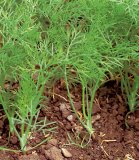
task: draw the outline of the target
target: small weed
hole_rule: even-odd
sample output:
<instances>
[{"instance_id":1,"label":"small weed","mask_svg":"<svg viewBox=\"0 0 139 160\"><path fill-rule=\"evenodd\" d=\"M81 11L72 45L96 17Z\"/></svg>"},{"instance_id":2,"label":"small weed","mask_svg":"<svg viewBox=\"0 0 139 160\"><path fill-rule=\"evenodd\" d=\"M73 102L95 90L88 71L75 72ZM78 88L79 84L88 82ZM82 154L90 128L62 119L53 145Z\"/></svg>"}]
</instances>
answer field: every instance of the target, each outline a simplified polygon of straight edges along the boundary
<instances>
[{"instance_id":1,"label":"small weed","mask_svg":"<svg viewBox=\"0 0 139 160\"><path fill-rule=\"evenodd\" d=\"M11 90L5 91L4 89L1 91L0 100L6 115L9 121L10 125L10 131L12 134L16 134L18 138L20 143L21 151L26 151L26 147L28 138L29 137L29 133L35 129L37 131L45 129L49 124L44 118L43 124L41 121L37 123L38 115L39 117L39 112L41 108L40 104L43 99L42 95L44 87L46 80L42 74L38 72L38 77L37 84L34 82L30 74L26 71L22 70L22 72L20 75L20 79L19 90L14 92L14 96L10 91ZM16 127L18 124L18 130Z\"/></svg>"},{"instance_id":2,"label":"small weed","mask_svg":"<svg viewBox=\"0 0 139 160\"><path fill-rule=\"evenodd\" d=\"M127 119L129 114L131 113L135 113L133 112L138 109L139 105L138 107L139 97L139 77L137 73L136 74L137 69L135 65L133 69L132 67L129 71L127 67L125 70L125 74L120 76L122 76L121 84L121 88L124 95L125 92L126 96L126 100L129 108L129 112L127 113L125 118L126 126L129 127L127 123Z\"/></svg>"}]
</instances>

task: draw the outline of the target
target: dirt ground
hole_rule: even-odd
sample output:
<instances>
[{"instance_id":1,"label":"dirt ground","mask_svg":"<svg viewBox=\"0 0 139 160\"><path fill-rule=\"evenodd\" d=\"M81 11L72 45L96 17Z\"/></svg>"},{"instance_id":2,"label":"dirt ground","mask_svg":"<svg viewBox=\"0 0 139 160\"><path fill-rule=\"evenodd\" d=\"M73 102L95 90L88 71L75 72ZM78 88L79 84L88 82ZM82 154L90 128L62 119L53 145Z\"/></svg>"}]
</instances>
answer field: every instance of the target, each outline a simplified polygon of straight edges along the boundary
<instances>
[{"instance_id":1,"label":"dirt ground","mask_svg":"<svg viewBox=\"0 0 139 160\"><path fill-rule=\"evenodd\" d=\"M110 81L99 89L96 94L95 100L93 106L93 114L92 123L95 130L94 134L91 138L80 124L72 111L69 101L68 102L67 92L64 86L62 86L60 82L55 85L52 94L46 88L44 95L49 99L43 102L44 108L41 110L39 118L40 120L45 118L49 121L57 122L50 127L58 126L52 133L47 134L47 132L43 133L42 132L34 133L29 138L27 147L28 149L34 146L51 135L51 140L24 154L18 152L16 153L5 151L0 151L0 160L139 160L139 111L129 115L127 120L128 124L128 129L125 125L125 117L128 112L127 105L121 93L120 86L114 81ZM19 149L19 142L16 136L12 135L8 142L8 133L9 129L8 122L3 113L1 105L0 120L0 146L4 145L10 148L15 149ZM81 112L81 85L77 85L72 88L71 96L72 96L75 106L78 111L80 118L83 118Z\"/></svg>"}]
</instances>

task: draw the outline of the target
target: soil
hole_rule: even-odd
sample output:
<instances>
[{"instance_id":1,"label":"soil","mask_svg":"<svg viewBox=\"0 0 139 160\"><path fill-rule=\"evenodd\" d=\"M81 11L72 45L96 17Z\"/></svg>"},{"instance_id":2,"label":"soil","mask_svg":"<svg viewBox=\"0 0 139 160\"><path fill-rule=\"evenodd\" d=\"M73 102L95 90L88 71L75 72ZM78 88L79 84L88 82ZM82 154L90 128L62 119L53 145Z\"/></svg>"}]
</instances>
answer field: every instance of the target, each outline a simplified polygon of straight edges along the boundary
<instances>
[{"instance_id":1,"label":"soil","mask_svg":"<svg viewBox=\"0 0 139 160\"><path fill-rule=\"evenodd\" d=\"M64 85L59 81L53 88L52 92L45 88L44 95L48 98L47 101L42 102L45 107L41 111L39 116L39 120L46 118L47 120L53 122L57 122L48 127L53 127L58 126L51 132L47 132L43 133L41 132L33 133L29 138L27 148L29 149L48 137L51 136L50 140L37 147L36 148L25 153L17 152L16 153L5 151L0 151L0 160L139 160L139 112L138 110L133 113L129 114L127 118L127 128L125 122L125 117L128 112L128 108L123 97L120 89L120 85L114 81L110 81L104 85L97 91L93 107L92 123L95 131L92 137L89 136L86 131L81 125L72 111L67 95L67 92ZM5 118L1 105L0 120L0 146L5 145L12 149L19 149L19 141L15 135L11 135L8 142L8 136L9 127L7 119ZM71 94L76 109L77 109L79 116L83 119L81 112L81 87L78 83L77 85L71 88Z\"/></svg>"}]
</instances>

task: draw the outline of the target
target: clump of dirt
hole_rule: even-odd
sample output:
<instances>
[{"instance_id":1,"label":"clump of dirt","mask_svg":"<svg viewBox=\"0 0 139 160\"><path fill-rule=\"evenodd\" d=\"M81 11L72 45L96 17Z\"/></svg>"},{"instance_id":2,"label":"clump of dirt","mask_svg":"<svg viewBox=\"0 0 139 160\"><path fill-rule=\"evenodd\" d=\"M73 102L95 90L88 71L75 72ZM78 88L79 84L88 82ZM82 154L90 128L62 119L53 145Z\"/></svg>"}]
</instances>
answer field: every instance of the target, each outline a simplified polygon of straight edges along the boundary
<instances>
[{"instance_id":1,"label":"clump of dirt","mask_svg":"<svg viewBox=\"0 0 139 160\"><path fill-rule=\"evenodd\" d=\"M11 160L25 160L23 159L30 160L48 160L103 160L128 160L130 159L135 160L139 159L139 130L138 126L139 122L139 117L138 110L134 113L129 115L128 120L129 128L126 128L125 121L125 117L128 112L128 108L122 96L121 90L119 85L113 81L111 81L103 86L97 91L95 99L93 106L92 123L95 131L93 137L89 136L86 131L81 125L73 112L69 101L67 96L67 92L65 88L58 83L54 86L53 93L50 94L46 89L44 93L49 99L49 101L44 101L43 104L47 106L41 110L40 119L46 117L48 121L53 121L57 122L58 128L51 135L52 139L38 147L28 152L24 155L21 153L17 153L15 154L3 151L0 152L2 160L5 160L9 156ZM0 144L3 145L7 142L9 147L15 149L19 148L18 140L12 135L10 138L9 144L7 140L6 129L3 128L8 128L8 123L4 123L3 118L0 118L0 131L1 135ZM73 99L74 105L82 119L81 108L81 86L77 85L71 89L71 95ZM44 135L41 133L34 133L33 138L29 140L28 145L31 147L40 142L44 139ZM5 115L3 113L1 116Z\"/></svg>"}]
</instances>

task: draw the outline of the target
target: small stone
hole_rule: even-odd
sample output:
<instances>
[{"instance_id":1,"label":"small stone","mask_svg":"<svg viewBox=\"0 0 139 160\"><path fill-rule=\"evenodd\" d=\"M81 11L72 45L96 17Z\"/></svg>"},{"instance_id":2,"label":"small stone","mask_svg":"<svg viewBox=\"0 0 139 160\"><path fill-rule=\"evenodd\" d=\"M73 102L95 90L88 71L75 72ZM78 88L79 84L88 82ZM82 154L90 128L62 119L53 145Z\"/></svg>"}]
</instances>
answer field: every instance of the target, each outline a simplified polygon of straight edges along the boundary
<instances>
[{"instance_id":1,"label":"small stone","mask_svg":"<svg viewBox=\"0 0 139 160\"><path fill-rule=\"evenodd\" d=\"M60 104L60 108L59 106L61 113L62 111L62 117L65 118L67 118L70 114L71 116L71 111L68 110L68 106L65 104L64 103Z\"/></svg>"},{"instance_id":2,"label":"small stone","mask_svg":"<svg viewBox=\"0 0 139 160\"><path fill-rule=\"evenodd\" d=\"M72 157L72 155L67 149L63 148L61 148L62 154L65 156L63 157L70 158Z\"/></svg>"},{"instance_id":3,"label":"small stone","mask_svg":"<svg viewBox=\"0 0 139 160\"><path fill-rule=\"evenodd\" d=\"M51 149L45 150L45 154L46 158L48 158L50 160L63 160L63 157L61 153L61 150L54 146L53 147L49 148Z\"/></svg>"},{"instance_id":4,"label":"small stone","mask_svg":"<svg viewBox=\"0 0 139 160\"><path fill-rule=\"evenodd\" d=\"M61 103L59 109L60 107L60 111L66 110L67 108L65 103Z\"/></svg>"},{"instance_id":5,"label":"small stone","mask_svg":"<svg viewBox=\"0 0 139 160\"><path fill-rule=\"evenodd\" d=\"M73 122L73 115L69 115L67 118L67 120L71 122L72 120Z\"/></svg>"},{"instance_id":6,"label":"small stone","mask_svg":"<svg viewBox=\"0 0 139 160\"><path fill-rule=\"evenodd\" d=\"M94 123L102 117L98 114L96 116L95 114L92 118L92 125Z\"/></svg>"}]
</instances>

